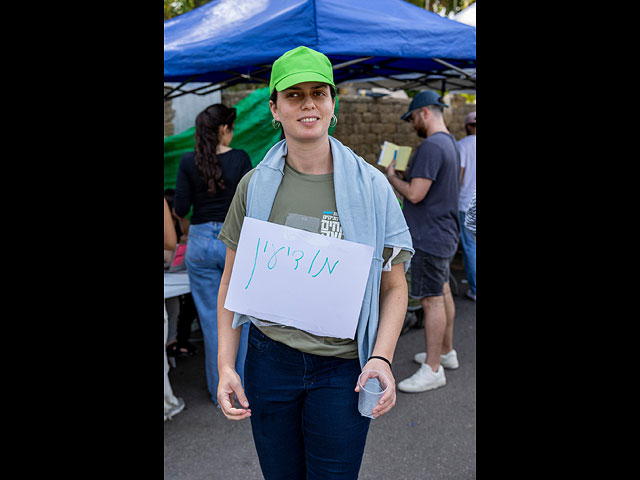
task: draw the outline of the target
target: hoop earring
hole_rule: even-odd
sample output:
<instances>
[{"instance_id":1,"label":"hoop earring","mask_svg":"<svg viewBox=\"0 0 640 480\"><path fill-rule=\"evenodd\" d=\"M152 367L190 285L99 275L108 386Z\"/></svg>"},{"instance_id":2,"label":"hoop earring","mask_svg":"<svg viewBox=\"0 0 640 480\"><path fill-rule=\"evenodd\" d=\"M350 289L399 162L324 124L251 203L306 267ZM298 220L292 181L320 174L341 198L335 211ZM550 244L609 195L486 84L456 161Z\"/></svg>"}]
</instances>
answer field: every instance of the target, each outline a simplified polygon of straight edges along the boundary
<instances>
[{"instance_id":1,"label":"hoop earring","mask_svg":"<svg viewBox=\"0 0 640 480\"><path fill-rule=\"evenodd\" d=\"M337 118L334 113L330 122L330 127L335 127L337 123Z\"/></svg>"},{"instance_id":2,"label":"hoop earring","mask_svg":"<svg viewBox=\"0 0 640 480\"><path fill-rule=\"evenodd\" d=\"M281 125L279 121L275 120L275 118L271 121L272 125L275 130L279 129Z\"/></svg>"}]
</instances>

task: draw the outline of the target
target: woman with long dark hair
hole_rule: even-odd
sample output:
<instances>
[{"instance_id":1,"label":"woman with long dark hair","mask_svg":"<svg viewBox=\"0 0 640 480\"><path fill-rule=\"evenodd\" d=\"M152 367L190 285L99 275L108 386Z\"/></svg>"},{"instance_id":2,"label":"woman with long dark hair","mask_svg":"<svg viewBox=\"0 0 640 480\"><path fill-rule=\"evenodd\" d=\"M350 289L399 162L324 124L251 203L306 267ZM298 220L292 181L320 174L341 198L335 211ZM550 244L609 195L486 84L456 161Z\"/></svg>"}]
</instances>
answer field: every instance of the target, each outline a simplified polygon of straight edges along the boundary
<instances>
[{"instance_id":1,"label":"woman with long dark hair","mask_svg":"<svg viewBox=\"0 0 640 480\"><path fill-rule=\"evenodd\" d=\"M245 151L230 148L236 115L236 111L221 104L214 104L205 109L196 117L195 151L186 153L182 157L178 168L174 205L176 216L185 217L193 206L185 260L189 277L191 292L197 309L204 340L207 384L212 400L217 404L218 371L217 366L218 342L217 319L217 296L226 256L226 246L217 238L240 180L252 167L249 157ZM242 330L236 368L243 380L244 360L247 346L248 324Z\"/></svg>"}]
</instances>

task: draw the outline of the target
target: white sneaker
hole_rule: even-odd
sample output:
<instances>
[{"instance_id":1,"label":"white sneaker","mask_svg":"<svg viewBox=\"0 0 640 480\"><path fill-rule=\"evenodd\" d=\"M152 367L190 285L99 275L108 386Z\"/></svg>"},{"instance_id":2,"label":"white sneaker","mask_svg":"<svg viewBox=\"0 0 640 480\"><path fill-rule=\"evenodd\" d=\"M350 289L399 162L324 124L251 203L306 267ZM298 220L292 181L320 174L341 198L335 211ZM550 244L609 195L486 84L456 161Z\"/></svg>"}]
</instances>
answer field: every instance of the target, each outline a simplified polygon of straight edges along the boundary
<instances>
[{"instance_id":1,"label":"white sneaker","mask_svg":"<svg viewBox=\"0 0 640 480\"><path fill-rule=\"evenodd\" d=\"M185 404L184 400L180 397L176 397L178 403L174 406L168 411L164 413L164 421L170 420L171 418L179 413L184 409L185 405Z\"/></svg>"},{"instance_id":2,"label":"white sneaker","mask_svg":"<svg viewBox=\"0 0 640 480\"><path fill-rule=\"evenodd\" d=\"M471 290L472 289L468 289L466 293L465 292L465 296L475 302L476 302L476 294L473 294Z\"/></svg>"},{"instance_id":3,"label":"white sneaker","mask_svg":"<svg viewBox=\"0 0 640 480\"><path fill-rule=\"evenodd\" d=\"M422 392L440 387L446 385L446 380L443 367L440 365L437 372L434 372L428 365L423 363L419 370L410 377L398 383L397 386L398 390L408 393L415 393Z\"/></svg>"},{"instance_id":4,"label":"white sneaker","mask_svg":"<svg viewBox=\"0 0 640 480\"><path fill-rule=\"evenodd\" d=\"M449 369L457 369L459 366L459 364L456 351L452 349L451 351L444 355L440 355L440 363L444 368ZM419 364L425 363L426 359L426 352L415 354L414 361Z\"/></svg>"}]
</instances>

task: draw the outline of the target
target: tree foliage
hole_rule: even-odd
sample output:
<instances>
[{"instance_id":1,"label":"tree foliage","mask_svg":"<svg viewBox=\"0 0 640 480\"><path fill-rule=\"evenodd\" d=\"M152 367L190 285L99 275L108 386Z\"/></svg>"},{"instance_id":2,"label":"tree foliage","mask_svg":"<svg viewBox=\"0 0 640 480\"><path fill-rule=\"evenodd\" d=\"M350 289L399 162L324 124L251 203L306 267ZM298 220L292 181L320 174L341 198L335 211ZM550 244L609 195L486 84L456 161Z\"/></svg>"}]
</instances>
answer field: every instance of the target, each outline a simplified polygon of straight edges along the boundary
<instances>
[{"instance_id":1,"label":"tree foliage","mask_svg":"<svg viewBox=\"0 0 640 480\"><path fill-rule=\"evenodd\" d=\"M475 0L403 0L415 5L441 15L447 16L450 14L456 14L475 2Z\"/></svg>"},{"instance_id":2,"label":"tree foliage","mask_svg":"<svg viewBox=\"0 0 640 480\"><path fill-rule=\"evenodd\" d=\"M165 21L178 15L185 13L201 6L209 2L211 0L164 0L164 19Z\"/></svg>"}]
</instances>

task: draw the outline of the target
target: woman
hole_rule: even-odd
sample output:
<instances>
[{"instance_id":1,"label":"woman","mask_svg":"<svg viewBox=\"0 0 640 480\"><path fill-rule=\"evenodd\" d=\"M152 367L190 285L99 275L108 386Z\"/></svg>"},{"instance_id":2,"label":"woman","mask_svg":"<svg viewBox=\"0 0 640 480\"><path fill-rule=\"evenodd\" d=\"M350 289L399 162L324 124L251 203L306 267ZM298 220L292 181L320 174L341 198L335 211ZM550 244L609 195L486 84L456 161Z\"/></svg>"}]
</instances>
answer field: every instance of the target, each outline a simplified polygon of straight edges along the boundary
<instances>
[{"instance_id":1,"label":"woman","mask_svg":"<svg viewBox=\"0 0 640 480\"><path fill-rule=\"evenodd\" d=\"M409 232L395 196L381 173L328 134L329 125L335 125L335 90L331 64L325 55L305 47L299 47L284 54L273 64L270 85L271 93L270 105L274 128L283 128L285 138L272 147L260 164L241 180L219 238L228 246L218 303L219 327L219 373L218 400L226 417L235 421L251 417L252 431L263 475L267 479L356 479L360 467L370 419L359 414L357 378L362 369L383 371L389 379L389 387L373 411L374 418L387 413L395 404L395 384L390 366L406 312L408 298L404 266L413 253ZM290 326L286 327L229 311L224 306L244 215L270 222L322 233L326 222L333 223L331 233L340 232L339 238L373 246L374 252L355 339L320 337ZM251 324L243 389L238 371L234 366L240 336L238 326ZM236 409L234 395L241 404Z\"/></svg>"},{"instance_id":2,"label":"woman","mask_svg":"<svg viewBox=\"0 0 640 480\"><path fill-rule=\"evenodd\" d=\"M225 259L225 245L217 238L239 181L251 168L251 162L246 152L228 147L232 139L236 111L221 104L213 104L196 116L195 151L186 153L181 158L177 175L174 206L177 216L185 217L193 205L185 258L192 296L196 307L204 339L207 386L213 401L217 406L218 371L217 367L218 343L217 316L217 295ZM247 325L243 330L235 366L242 375L247 342L248 330Z\"/></svg>"}]
</instances>

